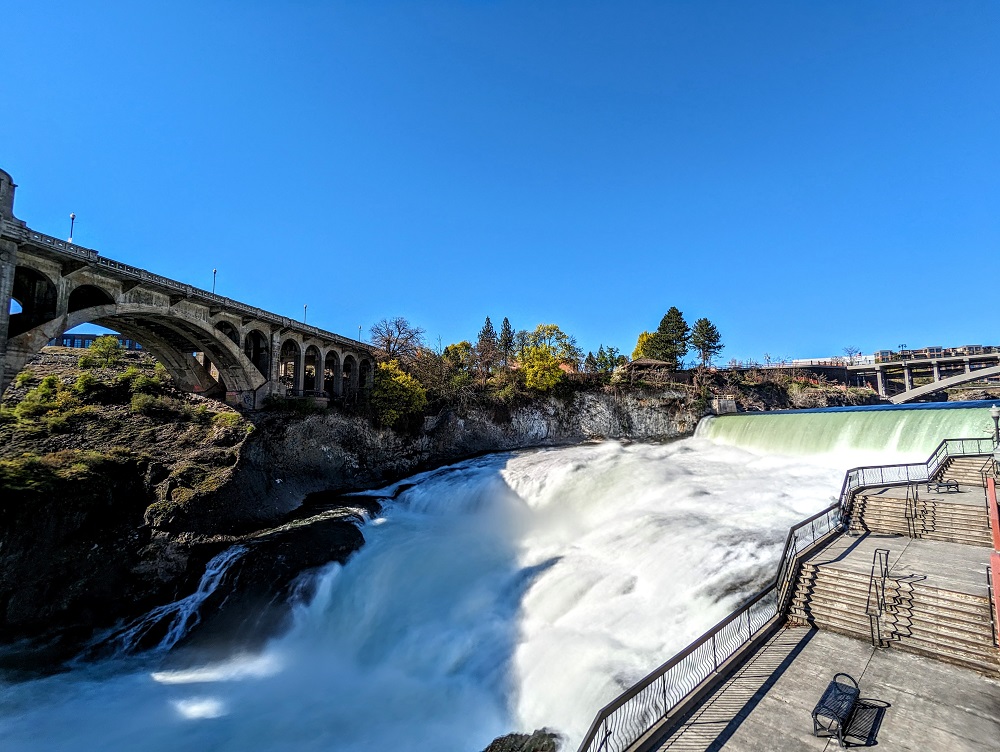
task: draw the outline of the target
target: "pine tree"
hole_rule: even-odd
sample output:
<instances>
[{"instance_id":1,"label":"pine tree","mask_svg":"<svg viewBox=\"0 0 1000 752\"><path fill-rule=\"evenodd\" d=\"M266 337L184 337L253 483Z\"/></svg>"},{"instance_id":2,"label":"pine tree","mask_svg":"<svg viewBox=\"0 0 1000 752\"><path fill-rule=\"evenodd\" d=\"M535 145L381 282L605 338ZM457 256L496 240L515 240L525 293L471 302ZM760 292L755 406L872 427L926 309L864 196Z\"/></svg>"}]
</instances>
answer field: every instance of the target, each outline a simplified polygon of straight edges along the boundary
<instances>
[{"instance_id":1,"label":"pine tree","mask_svg":"<svg viewBox=\"0 0 1000 752\"><path fill-rule=\"evenodd\" d=\"M691 346L699 353L702 367L708 366L713 358L721 352L724 347L721 343L721 336L717 328L706 318L700 318L695 323L690 338Z\"/></svg>"},{"instance_id":2,"label":"pine tree","mask_svg":"<svg viewBox=\"0 0 1000 752\"><path fill-rule=\"evenodd\" d=\"M584 371L587 373L595 373L599 372L598 362L592 351L589 351L584 361Z\"/></svg>"},{"instance_id":3,"label":"pine tree","mask_svg":"<svg viewBox=\"0 0 1000 752\"><path fill-rule=\"evenodd\" d=\"M648 356L668 363L672 370L679 370L684 356L688 352L691 333L689 327L685 321L682 314L677 308L672 306L663 317L646 351Z\"/></svg>"},{"instance_id":4,"label":"pine tree","mask_svg":"<svg viewBox=\"0 0 1000 752\"><path fill-rule=\"evenodd\" d=\"M498 337L489 317L487 315L484 325L480 331L476 347L477 359L481 377L484 385L495 366L499 357Z\"/></svg>"},{"instance_id":5,"label":"pine tree","mask_svg":"<svg viewBox=\"0 0 1000 752\"><path fill-rule=\"evenodd\" d=\"M503 319L498 342L498 347L502 365L506 368L513 355L515 346L514 337L514 332L507 317Z\"/></svg>"}]
</instances>

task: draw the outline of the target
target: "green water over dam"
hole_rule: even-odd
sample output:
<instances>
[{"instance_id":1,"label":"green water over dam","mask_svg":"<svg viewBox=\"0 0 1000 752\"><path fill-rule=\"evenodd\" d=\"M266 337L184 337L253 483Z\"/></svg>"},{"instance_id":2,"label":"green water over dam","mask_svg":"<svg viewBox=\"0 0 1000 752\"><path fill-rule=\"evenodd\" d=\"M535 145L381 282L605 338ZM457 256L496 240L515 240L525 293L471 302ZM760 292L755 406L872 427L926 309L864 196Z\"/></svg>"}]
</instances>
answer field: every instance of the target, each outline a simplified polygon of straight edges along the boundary
<instances>
[{"instance_id":1,"label":"green water over dam","mask_svg":"<svg viewBox=\"0 0 1000 752\"><path fill-rule=\"evenodd\" d=\"M696 433L697 437L761 452L791 455L855 455L872 459L870 464L877 460L925 460L943 439L988 437L994 432L989 409L990 401L979 402L940 403L905 406L874 406L728 415L706 418L699 423Z\"/></svg>"}]
</instances>

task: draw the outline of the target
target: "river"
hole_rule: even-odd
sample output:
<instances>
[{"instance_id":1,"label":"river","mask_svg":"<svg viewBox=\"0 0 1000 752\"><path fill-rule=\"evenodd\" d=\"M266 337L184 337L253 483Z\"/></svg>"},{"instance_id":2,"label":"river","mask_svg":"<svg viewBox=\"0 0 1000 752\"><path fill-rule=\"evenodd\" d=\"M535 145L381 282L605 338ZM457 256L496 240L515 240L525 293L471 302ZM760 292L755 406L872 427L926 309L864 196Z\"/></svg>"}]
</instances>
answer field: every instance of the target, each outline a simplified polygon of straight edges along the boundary
<instances>
[{"instance_id":1,"label":"river","mask_svg":"<svg viewBox=\"0 0 1000 752\"><path fill-rule=\"evenodd\" d=\"M7 750L274 750L475 752L503 733L548 727L565 736L564 749L573 751L600 707L712 625L772 577L787 528L835 501L847 466L926 458L941 438L989 434L989 413L979 405L944 409L868 409L729 416L703 421L695 437L664 444L603 443L486 456L409 478L406 489L364 528L367 543L349 562L302 574L312 580L312 597L295 601L293 626L256 653L235 653L212 661L185 647L77 665L67 672L31 681L0 681L0 748Z\"/></svg>"}]
</instances>

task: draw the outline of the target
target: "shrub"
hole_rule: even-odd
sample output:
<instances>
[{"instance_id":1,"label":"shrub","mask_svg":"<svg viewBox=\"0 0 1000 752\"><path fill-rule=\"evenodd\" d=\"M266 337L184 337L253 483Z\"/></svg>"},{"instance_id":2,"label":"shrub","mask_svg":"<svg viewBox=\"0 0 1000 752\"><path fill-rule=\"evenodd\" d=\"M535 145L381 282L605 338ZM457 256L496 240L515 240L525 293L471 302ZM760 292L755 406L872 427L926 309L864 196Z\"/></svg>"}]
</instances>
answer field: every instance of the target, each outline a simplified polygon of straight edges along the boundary
<instances>
[{"instance_id":1,"label":"shrub","mask_svg":"<svg viewBox=\"0 0 1000 752\"><path fill-rule=\"evenodd\" d=\"M150 417L163 418L168 418L177 417L178 413L184 414L182 410L178 410L177 406L170 399L143 393L134 394L131 400L131 411L140 414Z\"/></svg>"},{"instance_id":2,"label":"shrub","mask_svg":"<svg viewBox=\"0 0 1000 752\"><path fill-rule=\"evenodd\" d=\"M78 403L74 396L55 375L50 375L43 378L39 385L28 391L24 398L13 410L19 420L26 421L51 413L56 413L74 406Z\"/></svg>"},{"instance_id":3,"label":"shrub","mask_svg":"<svg viewBox=\"0 0 1000 752\"><path fill-rule=\"evenodd\" d=\"M20 388L28 386L34 377L33 371L29 368L26 368L18 373L14 381L16 387Z\"/></svg>"},{"instance_id":4,"label":"shrub","mask_svg":"<svg viewBox=\"0 0 1000 752\"><path fill-rule=\"evenodd\" d=\"M231 428L236 426L241 422L241 417L238 413L232 412L221 412L213 414L212 423L218 427Z\"/></svg>"},{"instance_id":5,"label":"shrub","mask_svg":"<svg viewBox=\"0 0 1000 752\"><path fill-rule=\"evenodd\" d=\"M110 335L102 335L96 339L78 361L78 366L85 369L97 367L113 367L119 365L123 359L124 349L117 337Z\"/></svg>"},{"instance_id":6,"label":"shrub","mask_svg":"<svg viewBox=\"0 0 1000 752\"><path fill-rule=\"evenodd\" d=\"M81 398L86 398L91 397L103 390L105 386L95 377L89 373L82 373L77 379L73 387L73 391Z\"/></svg>"},{"instance_id":7,"label":"shrub","mask_svg":"<svg viewBox=\"0 0 1000 752\"><path fill-rule=\"evenodd\" d=\"M426 391L415 378L401 370L397 360L379 364L375 374L375 381L371 394L370 403L379 424L393 426L406 418L423 412L427 405Z\"/></svg>"}]
</instances>

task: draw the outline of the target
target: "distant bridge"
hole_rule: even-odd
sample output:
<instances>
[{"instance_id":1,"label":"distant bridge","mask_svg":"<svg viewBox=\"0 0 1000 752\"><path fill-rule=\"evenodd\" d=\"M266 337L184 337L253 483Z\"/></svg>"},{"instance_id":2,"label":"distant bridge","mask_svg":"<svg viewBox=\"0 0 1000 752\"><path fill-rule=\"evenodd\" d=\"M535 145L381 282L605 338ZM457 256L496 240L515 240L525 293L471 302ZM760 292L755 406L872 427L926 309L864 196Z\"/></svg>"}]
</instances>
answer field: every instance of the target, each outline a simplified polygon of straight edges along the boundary
<instances>
[{"instance_id":1,"label":"distant bridge","mask_svg":"<svg viewBox=\"0 0 1000 752\"><path fill-rule=\"evenodd\" d=\"M51 339L82 323L94 323L112 329L141 343L168 371L180 389L224 397L228 402L252 409L260 406L265 396L303 395L350 398L373 384L374 355L369 345L103 257L96 252L31 230L13 215L14 185L9 174L0 169L0 394L17 374ZM17 301L22 311L11 314L11 300Z\"/></svg>"},{"instance_id":2,"label":"distant bridge","mask_svg":"<svg viewBox=\"0 0 1000 752\"><path fill-rule=\"evenodd\" d=\"M848 366L848 371L869 381L881 397L890 399L894 404L907 403L953 386L1000 375L1000 352L971 355L931 358L918 358L865 365ZM901 380L903 389L890 396L891 381L897 384ZM924 381L930 378L929 383L915 385L917 380Z\"/></svg>"}]
</instances>

